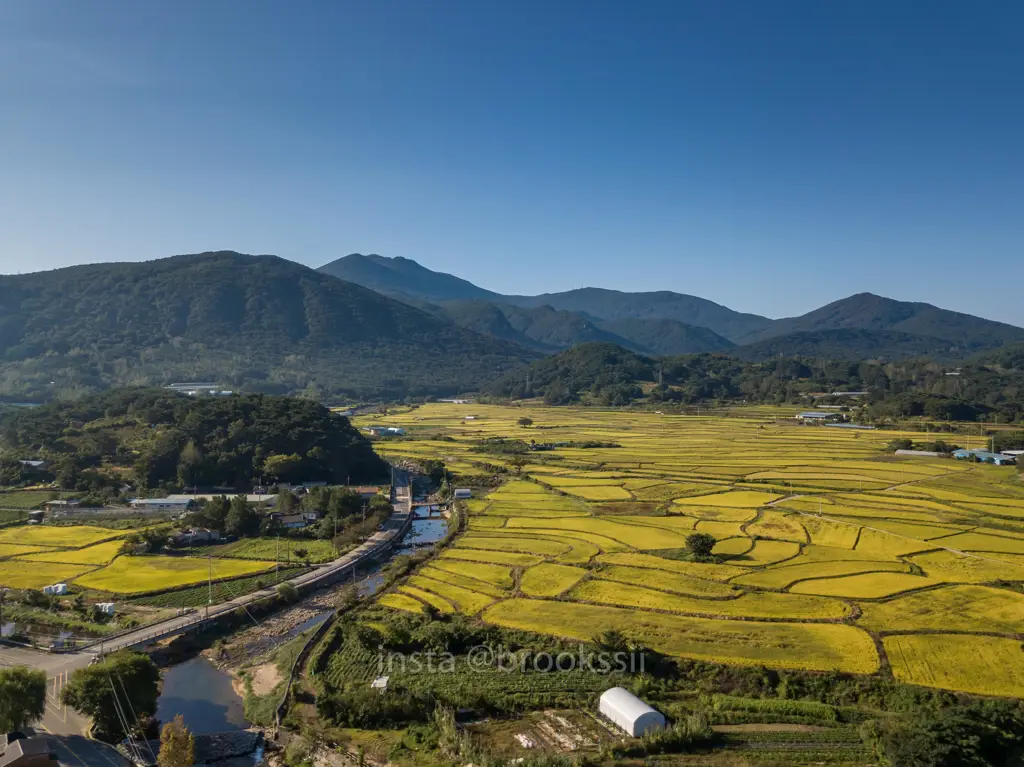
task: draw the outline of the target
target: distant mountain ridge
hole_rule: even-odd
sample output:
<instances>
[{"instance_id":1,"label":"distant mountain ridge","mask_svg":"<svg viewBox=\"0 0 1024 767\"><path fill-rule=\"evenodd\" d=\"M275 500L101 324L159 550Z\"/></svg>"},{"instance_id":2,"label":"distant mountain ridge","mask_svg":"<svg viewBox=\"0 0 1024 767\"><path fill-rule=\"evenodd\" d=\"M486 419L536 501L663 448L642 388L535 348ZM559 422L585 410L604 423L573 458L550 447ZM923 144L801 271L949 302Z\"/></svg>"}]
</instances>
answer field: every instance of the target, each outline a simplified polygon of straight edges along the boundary
<instances>
[{"instance_id":1,"label":"distant mountain ridge","mask_svg":"<svg viewBox=\"0 0 1024 767\"><path fill-rule=\"evenodd\" d=\"M171 257L147 262L95 264L15 276L0 276L0 366L5 394L32 397L72 396L114 385L157 385L184 380L212 380L228 387L278 393L308 390L311 395L346 392L358 396L402 397L411 394L445 394L480 385L504 370L539 357L537 353L492 336L481 335L363 287L274 256L253 256L225 251Z\"/></svg>"},{"instance_id":2,"label":"distant mountain ridge","mask_svg":"<svg viewBox=\"0 0 1024 767\"><path fill-rule=\"evenodd\" d=\"M476 286L453 275L434 272L411 260L353 254L325 265L320 270L414 304L465 327L543 351L566 349L577 343L608 342L645 354L666 355L719 351L747 359L761 359L782 354L853 359L896 359L925 355L943 359L955 359L1024 340L1024 329L918 302L904 302L864 292L834 302L800 316L774 320L754 314L742 313L700 297L666 291L632 293L593 287L535 296L503 295Z\"/></svg>"}]
</instances>

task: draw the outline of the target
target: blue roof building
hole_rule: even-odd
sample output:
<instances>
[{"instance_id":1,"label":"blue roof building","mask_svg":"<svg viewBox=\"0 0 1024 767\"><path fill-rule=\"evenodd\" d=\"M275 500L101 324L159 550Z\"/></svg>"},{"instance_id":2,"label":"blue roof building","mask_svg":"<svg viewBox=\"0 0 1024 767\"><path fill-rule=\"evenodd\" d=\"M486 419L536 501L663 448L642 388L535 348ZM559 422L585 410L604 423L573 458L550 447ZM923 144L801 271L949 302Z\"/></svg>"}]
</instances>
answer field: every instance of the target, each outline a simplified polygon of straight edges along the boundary
<instances>
[{"instance_id":1,"label":"blue roof building","mask_svg":"<svg viewBox=\"0 0 1024 767\"><path fill-rule=\"evenodd\" d=\"M980 461L997 465L1013 465L1017 462L1014 457L981 449L959 449L952 454L954 458L962 460L967 460L976 458Z\"/></svg>"}]
</instances>

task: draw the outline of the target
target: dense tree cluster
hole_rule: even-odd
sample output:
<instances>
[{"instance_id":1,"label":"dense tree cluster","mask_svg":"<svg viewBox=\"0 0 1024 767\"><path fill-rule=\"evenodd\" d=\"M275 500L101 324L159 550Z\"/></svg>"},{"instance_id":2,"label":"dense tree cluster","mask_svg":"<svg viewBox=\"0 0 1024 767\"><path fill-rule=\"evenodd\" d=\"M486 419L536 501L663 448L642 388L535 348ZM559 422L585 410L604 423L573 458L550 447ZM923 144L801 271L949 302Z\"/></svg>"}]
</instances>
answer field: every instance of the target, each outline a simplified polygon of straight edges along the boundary
<instances>
[{"instance_id":1,"label":"dense tree cluster","mask_svg":"<svg viewBox=\"0 0 1024 767\"><path fill-rule=\"evenodd\" d=\"M261 476L267 483L281 481L371 482L385 478L385 464L373 451L368 441L343 417L332 414L325 407L308 400L267 395L241 395L192 398L160 390L114 390L70 403L55 403L22 411L3 420L2 437L8 448L44 459L53 477L64 487L96 492L112 492L123 482L126 469L142 488L221 487L247 489Z\"/></svg>"},{"instance_id":2,"label":"dense tree cluster","mask_svg":"<svg viewBox=\"0 0 1024 767\"><path fill-rule=\"evenodd\" d=\"M1015 356L1003 351L952 367L924 359L887 363L872 361L855 362L794 357L780 357L759 362L746 362L720 353L658 358L644 357L612 344L583 344L499 378L487 388L487 394L508 398L541 397L552 406L584 401L596 404L623 405L643 399L655 403L676 403L684 405L733 401L773 403L804 402L808 395L844 391L869 391L867 416L880 419L919 416L940 420L999 420L1009 422L1024 419L1024 370ZM850 405L850 400L825 397L823 401Z\"/></svg>"}]
</instances>

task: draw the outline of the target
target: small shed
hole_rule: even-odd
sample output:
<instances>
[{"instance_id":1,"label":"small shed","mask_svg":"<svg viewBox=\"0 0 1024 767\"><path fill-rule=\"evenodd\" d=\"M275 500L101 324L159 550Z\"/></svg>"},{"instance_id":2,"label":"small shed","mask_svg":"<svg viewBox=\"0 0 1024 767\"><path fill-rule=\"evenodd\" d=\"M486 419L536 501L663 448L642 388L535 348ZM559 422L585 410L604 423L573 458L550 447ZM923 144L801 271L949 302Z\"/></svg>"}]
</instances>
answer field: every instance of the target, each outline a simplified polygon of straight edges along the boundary
<instances>
[{"instance_id":1,"label":"small shed","mask_svg":"<svg viewBox=\"0 0 1024 767\"><path fill-rule=\"evenodd\" d=\"M615 687L606 691L600 696L599 707L600 713L631 736L640 737L652 730L666 727L666 720L662 714L622 687Z\"/></svg>"},{"instance_id":2,"label":"small shed","mask_svg":"<svg viewBox=\"0 0 1024 767\"><path fill-rule=\"evenodd\" d=\"M95 604L95 608L101 613L105 615L111 616L115 614L115 603L111 602L101 602Z\"/></svg>"},{"instance_id":3,"label":"small shed","mask_svg":"<svg viewBox=\"0 0 1024 767\"><path fill-rule=\"evenodd\" d=\"M465 488L454 489L454 498L457 500L463 500L472 498L472 493L471 489Z\"/></svg>"},{"instance_id":4,"label":"small shed","mask_svg":"<svg viewBox=\"0 0 1024 767\"><path fill-rule=\"evenodd\" d=\"M43 593L47 595L56 596L62 596L68 594L68 587L66 583L58 583L43 587Z\"/></svg>"}]
</instances>

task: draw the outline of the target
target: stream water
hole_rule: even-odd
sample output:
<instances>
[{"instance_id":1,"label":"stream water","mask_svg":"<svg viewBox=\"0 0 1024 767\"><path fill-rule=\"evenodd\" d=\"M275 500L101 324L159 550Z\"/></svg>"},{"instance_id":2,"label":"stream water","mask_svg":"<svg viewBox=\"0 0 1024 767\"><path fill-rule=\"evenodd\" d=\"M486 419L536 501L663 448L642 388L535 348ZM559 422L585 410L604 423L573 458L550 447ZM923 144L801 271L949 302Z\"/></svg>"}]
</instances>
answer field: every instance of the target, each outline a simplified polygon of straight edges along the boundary
<instances>
[{"instance_id":1,"label":"stream water","mask_svg":"<svg viewBox=\"0 0 1024 767\"><path fill-rule=\"evenodd\" d=\"M163 671L163 687L158 703L157 717L163 722L169 721L179 713L193 733L209 733L245 729L250 725L245 718L242 698L234 691L231 675L215 666L202 655L169 667ZM418 507L410 531L395 552L399 552L412 546L434 543L442 539L447 531L447 519L435 514L437 508ZM372 595L383 586L384 578L379 568L362 576L357 582L359 595ZM330 610L317 614L290 630L285 638L290 638L318 625L328 618Z\"/></svg>"}]
</instances>

